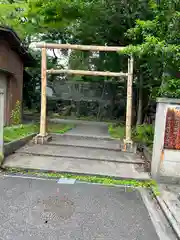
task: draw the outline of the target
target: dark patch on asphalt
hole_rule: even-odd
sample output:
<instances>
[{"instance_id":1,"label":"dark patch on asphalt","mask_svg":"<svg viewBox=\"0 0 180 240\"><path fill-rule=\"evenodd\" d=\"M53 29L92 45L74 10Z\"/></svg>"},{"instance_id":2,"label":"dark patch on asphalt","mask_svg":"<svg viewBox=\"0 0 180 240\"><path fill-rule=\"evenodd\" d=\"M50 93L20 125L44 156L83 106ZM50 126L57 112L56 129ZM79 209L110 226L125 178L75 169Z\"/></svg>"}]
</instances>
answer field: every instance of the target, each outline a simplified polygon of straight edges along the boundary
<instances>
[{"instance_id":1,"label":"dark patch on asphalt","mask_svg":"<svg viewBox=\"0 0 180 240\"><path fill-rule=\"evenodd\" d=\"M35 208L34 215L35 220L39 218L39 220L42 219L42 220L47 219L49 219L44 222L48 221L51 221L51 223L54 221L59 221L66 220L71 217L75 209L74 203L71 200L67 199L62 199L57 196L50 196L46 199L40 200L36 206L35 204Z\"/></svg>"}]
</instances>

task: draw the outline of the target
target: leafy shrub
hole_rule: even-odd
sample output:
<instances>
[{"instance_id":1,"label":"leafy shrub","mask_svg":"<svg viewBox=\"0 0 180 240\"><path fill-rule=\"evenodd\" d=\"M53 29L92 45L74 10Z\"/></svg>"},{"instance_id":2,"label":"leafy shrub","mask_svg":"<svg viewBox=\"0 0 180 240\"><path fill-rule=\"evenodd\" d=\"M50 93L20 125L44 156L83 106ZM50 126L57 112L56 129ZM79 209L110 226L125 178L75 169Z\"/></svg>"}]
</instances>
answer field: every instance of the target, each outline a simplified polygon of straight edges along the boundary
<instances>
[{"instance_id":1,"label":"leafy shrub","mask_svg":"<svg viewBox=\"0 0 180 240\"><path fill-rule=\"evenodd\" d=\"M133 131L133 137L134 141L139 142L137 143L141 143L148 146L152 146L154 138L154 126L150 124L144 124L140 125L136 126L136 127Z\"/></svg>"},{"instance_id":2,"label":"leafy shrub","mask_svg":"<svg viewBox=\"0 0 180 240\"><path fill-rule=\"evenodd\" d=\"M177 78L165 77L163 83L163 84L160 89L159 91L159 95L163 97L175 98L179 98L180 94L180 84L179 86L180 79Z\"/></svg>"},{"instance_id":3,"label":"leafy shrub","mask_svg":"<svg viewBox=\"0 0 180 240\"><path fill-rule=\"evenodd\" d=\"M11 121L13 125L17 125L21 123L21 102L19 101L17 101L15 107L12 111L11 116Z\"/></svg>"},{"instance_id":4,"label":"leafy shrub","mask_svg":"<svg viewBox=\"0 0 180 240\"><path fill-rule=\"evenodd\" d=\"M108 128L108 131L110 135L114 138L118 138L122 140L123 138L124 140L125 133L125 129L124 125L120 124L110 124Z\"/></svg>"}]
</instances>

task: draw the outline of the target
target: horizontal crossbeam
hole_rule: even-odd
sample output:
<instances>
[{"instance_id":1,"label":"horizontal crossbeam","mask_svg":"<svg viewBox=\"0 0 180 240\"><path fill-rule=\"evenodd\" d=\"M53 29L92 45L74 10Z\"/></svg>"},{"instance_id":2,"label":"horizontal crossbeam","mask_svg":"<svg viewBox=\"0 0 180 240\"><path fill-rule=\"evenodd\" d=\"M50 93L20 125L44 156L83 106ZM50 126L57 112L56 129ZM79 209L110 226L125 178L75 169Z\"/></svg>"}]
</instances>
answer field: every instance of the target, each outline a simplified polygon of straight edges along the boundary
<instances>
[{"instance_id":1,"label":"horizontal crossbeam","mask_svg":"<svg viewBox=\"0 0 180 240\"><path fill-rule=\"evenodd\" d=\"M81 75L92 76L102 76L119 77L127 77L128 75L128 73L118 72L109 72L103 71L105 72L98 71L94 71L78 70L61 69L49 69L51 70L47 70L45 71L49 74L60 74L65 73L69 75L79 75L83 76Z\"/></svg>"},{"instance_id":2,"label":"horizontal crossbeam","mask_svg":"<svg viewBox=\"0 0 180 240\"><path fill-rule=\"evenodd\" d=\"M126 47L112 46L103 46L87 45L81 45L65 44L61 44L45 43L37 43L36 46L38 48L56 49L71 49L76 50L93 51L100 51L113 52L117 52L124 49Z\"/></svg>"}]
</instances>

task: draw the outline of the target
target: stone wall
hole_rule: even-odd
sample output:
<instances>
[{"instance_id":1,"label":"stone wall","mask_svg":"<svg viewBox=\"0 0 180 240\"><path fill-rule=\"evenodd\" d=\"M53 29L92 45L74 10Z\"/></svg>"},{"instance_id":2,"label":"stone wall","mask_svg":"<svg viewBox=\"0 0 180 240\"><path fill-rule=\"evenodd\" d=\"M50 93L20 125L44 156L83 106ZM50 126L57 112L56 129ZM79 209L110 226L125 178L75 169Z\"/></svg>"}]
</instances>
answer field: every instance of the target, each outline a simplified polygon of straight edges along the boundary
<instances>
[{"instance_id":1,"label":"stone wall","mask_svg":"<svg viewBox=\"0 0 180 240\"><path fill-rule=\"evenodd\" d=\"M70 81L72 82L61 81L55 80L53 83L53 87L57 96L65 100L69 100L73 99L75 101L83 100L92 101L112 101L113 96L112 89L111 87L112 83L104 83L104 84L97 82L92 83L86 82L77 82Z\"/></svg>"},{"instance_id":2,"label":"stone wall","mask_svg":"<svg viewBox=\"0 0 180 240\"><path fill-rule=\"evenodd\" d=\"M112 118L113 114L113 111L118 112L119 116L120 115L124 116L124 112L126 101L126 97L117 94L118 84L110 82L91 82L69 81L65 81L53 79L55 80L47 85L50 87L48 91L48 100L53 99L52 104L59 102L59 110L57 110L61 112L61 115L65 115L88 116L93 116L101 119L104 118ZM53 109L53 105L49 108ZM120 109L122 113L119 113ZM64 112L61 110L64 109ZM53 91L50 90L53 89Z\"/></svg>"}]
</instances>

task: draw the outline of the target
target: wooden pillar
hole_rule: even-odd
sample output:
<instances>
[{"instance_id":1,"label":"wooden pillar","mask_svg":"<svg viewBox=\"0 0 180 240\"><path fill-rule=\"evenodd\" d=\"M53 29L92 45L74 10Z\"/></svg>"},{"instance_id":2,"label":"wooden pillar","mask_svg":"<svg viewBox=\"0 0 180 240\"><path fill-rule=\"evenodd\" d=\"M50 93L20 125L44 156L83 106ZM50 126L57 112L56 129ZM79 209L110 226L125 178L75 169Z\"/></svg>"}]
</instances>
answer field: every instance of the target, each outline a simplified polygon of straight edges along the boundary
<instances>
[{"instance_id":1,"label":"wooden pillar","mask_svg":"<svg viewBox=\"0 0 180 240\"><path fill-rule=\"evenodd\" d=\"M47 65L46 60L46 48L42 48L42 52L41 67L41 109L40 126L40 136L45 137L47 135L46 130L46 88L47 82L46 69Z\"/></svg>"},{"instance_id":2,"label":"wooden pillar","mask_svg":"<svg viewBox=\"0 0 180 240\"><path fill-rule=\"evenodd\" d=\"M132 121L132 97L133 91L132 93L133 76L133 59L131 56L128 60L128 71L127 88L127 97L126 114L126 133L125 140L126 144L131 143L132 143L131 135Z\"/></svg>"},{"instance_id":3,"label":"wooden pillar","mask_svg":"<svg viewBox=\"0 0 180 240\"><path fill-rule=\"evenodd\" d=\"M46 68L47 68L46 55L46 47L42 48L42 52L41 69L41 109L40 126L40 132L34 139L34 143L39 144L43 144L52 140L52 136L48 135L47 130L47 123L46 108L47 104L46 95L47 77Z\"/></svg>"}]
</instances>

